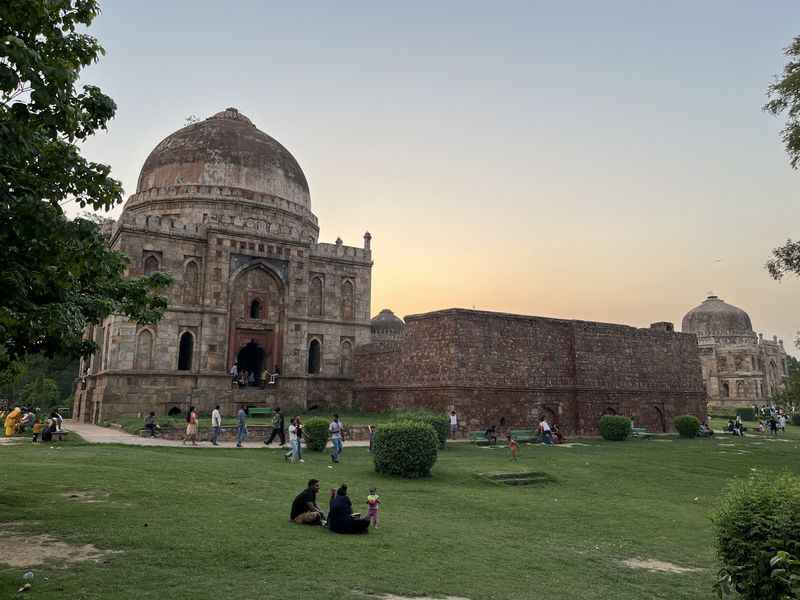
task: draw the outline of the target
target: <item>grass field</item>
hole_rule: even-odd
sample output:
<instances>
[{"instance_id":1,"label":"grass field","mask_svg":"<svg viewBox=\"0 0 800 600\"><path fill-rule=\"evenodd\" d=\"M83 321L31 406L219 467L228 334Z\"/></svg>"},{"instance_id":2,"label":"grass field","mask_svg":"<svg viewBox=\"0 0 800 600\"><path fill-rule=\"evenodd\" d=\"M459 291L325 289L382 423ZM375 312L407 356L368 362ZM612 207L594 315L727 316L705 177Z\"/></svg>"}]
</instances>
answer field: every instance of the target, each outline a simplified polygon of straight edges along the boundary
<instances>
[{"instance_id":1,"label":"grass field","mask_svg":"<svg viewBox=\"0 0 800 600\"><path fill-rule=\"evenodd\" d=\"M35 578L30 597L75 599L324 598L364 600L370 594L392 593L404 596L455 596L476 599L573 599L710 598L716 569L709 515L727 482L757 470L798 470L799 435L793 429L782 442L760 438L609 442L592 439L571 447L522 446L520 462L512 464L506 450L454 445L441 453L431 479L412 481L385 478L373 473L371 458L364 448L346 448L341 464L330 470L325 455L305 452L306 464L286 465L279 450L200 449L99 446L85 444L0 446L0 522L18 524L0 528L0 564L37 545L47 548L37 536L45 533L70 544L91 544L110 553L100 560L75 563L66 568L54 562L33 568ZM311 476L322 480L321 505L327 507L327 489L347 481L355 507L363 507L369 486L376 485L383 500L381 528L364 536L344 536L288 523L289 504ZM548 472L556 483L514 487L492 484L478 477L478 473L516 471ZM652 572L623 565L626 559L655 559L698 570L680 573ZM0 597L11 597L27 568L0 566Z\"/></svg>"}]
</instances>

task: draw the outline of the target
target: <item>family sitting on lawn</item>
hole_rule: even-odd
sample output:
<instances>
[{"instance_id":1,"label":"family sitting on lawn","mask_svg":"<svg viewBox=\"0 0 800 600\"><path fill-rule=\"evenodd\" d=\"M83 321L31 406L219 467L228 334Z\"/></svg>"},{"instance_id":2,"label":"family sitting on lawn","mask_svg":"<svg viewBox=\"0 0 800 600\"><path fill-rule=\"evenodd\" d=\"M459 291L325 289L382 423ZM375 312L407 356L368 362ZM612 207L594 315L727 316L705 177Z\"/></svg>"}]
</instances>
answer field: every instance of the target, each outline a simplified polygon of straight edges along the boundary
<instances>
[{"instance_id":1,"label":"family sitting on lawn","mask_svg":"<svg viewBox=\"0 0 800 600\"><path fill-rule=\"evenodd\" d=\"M293 501L290 513L290 521L297 524L318 525L327 526L331 532L346 534L367 533L371 520L367 518L361 518L360 513L353 513L351 501L347 494L347 485L343 484L336 490L331 489L331 494L328 517L326 518L321 508L317 505L316 498L320 488L319 479L310 479L307 488L297 495Z\"/></svg>"}]
</instances>

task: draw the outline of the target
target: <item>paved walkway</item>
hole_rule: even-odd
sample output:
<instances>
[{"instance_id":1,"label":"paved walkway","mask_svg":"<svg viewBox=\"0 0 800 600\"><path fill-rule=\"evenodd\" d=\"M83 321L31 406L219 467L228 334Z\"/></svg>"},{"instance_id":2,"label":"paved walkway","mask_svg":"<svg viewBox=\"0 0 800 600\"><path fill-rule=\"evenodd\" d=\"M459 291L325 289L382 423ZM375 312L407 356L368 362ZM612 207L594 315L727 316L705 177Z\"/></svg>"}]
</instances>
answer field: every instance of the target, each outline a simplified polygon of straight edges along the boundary
<instances>
[{"instance_id":1,"label":"paved walkway","mask_svg":"<svg viewBox=\"0 0 800 600\"><path fill-rule=\"evenodd\" d=\"M119 444L145 446L193 447L190 442L184 446L182 441L142 437L119 429L102 427L96 425L74 422L70 420L65 420L64 427L67 431L73 431L89 443L108 444ZM268 449L266 448L281 449L277 442L268 447L260 441L244 442L242 447ZM368 447L368 441L349 441L345 440L345 447ZM219 447L234 448L236 442L226 442L220 441ZM209 441L198 442L198 447L214 448ZM288 451L288 444L284 450Z\"/></svg>"}]
</instances>

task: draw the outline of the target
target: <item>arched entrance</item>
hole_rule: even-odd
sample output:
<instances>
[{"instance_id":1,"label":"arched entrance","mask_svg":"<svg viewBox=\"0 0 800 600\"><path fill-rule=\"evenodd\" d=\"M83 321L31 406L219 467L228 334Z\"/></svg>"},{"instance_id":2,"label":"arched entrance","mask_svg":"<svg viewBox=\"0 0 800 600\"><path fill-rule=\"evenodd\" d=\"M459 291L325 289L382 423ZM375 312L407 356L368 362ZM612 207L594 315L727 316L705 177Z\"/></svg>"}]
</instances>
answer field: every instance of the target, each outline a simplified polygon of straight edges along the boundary
<instances>
[{"instance_id":1,"label":"arched entrance","mask_svg":"<svg viewBox=\"0 0 800 600\"><path fill-rule=\"evenodd\" d=\"M240 349L237 355L237 363L240 373L247 370L248 376L248 381L257 384L261 383L262 373L265 367L264 359L265 357L265 351L253 338L245 345ZM254 374L251 379L248 374Z\"/></svg>"}]
</instances>

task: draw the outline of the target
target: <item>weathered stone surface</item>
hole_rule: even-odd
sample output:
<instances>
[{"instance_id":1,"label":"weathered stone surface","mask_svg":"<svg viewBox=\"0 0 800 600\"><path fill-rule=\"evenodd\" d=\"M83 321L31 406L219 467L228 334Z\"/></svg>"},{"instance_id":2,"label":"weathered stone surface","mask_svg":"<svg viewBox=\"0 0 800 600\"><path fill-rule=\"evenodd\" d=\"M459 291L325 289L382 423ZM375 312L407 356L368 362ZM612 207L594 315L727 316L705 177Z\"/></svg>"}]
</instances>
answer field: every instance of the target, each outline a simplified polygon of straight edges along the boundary
<instances>
[{"instance_id":1,"label":"weathered stone surface","mask_svg":"<svg viewBox=\"0 0 800 600\"><path fill-rule=\"evenodd\" d=\"M783 390L788 372L787 358L782 341L765 339L753 331L749 315L741 309L731 305L712 295L698 306L689 311L683 319L682 330L697 336L701 360L703 380L710 407L721 412L735 408L767 403L770 396Z\"/></svg>"},{"instance_id":2,"label":"weathered stone surface","mask_svg":"<svg viewBox=\"0 0 800 600\"><path fill-rule=\"evenodd\" d=\"M170 274L176 281L168 292L170 308L158 325L141 327L117 315L86 331L101 349L81 366L81 381L76 390L75 414L82 420L103 421L121 414L135 414L195 406L206 412L218 403L230 414L242 402L300 407L312 404L346 406L350 400L354 347L370 341L371 254L369 233L365 237L363 248L318 242L319 228L310 203L306 178L289 152L232 108L169 136L153 151L143 167L137 192L128 199L121 217L110 231L110 245L130 257L130 277L157 270ZM229 370L236 361L250 363L258 378L278 367L282 377L268 390L231 390ZM319 344L318 368L309 373L309 347ZM255 349L247 361L239 352L249 344Z\"/></svg>"},{"instance_id":3,"label":"weathered stone surface","mask_svg":"<svg viewBox=\"0 0 800 600\"><path fill-rule=\"evenodd\" d=\"M637 424L655 431L671 431L674 415L692 414L702 419L706 413L697 345L694 336L657 329L641 329L620 325L454 309L406 317L406 330L398 340L376 342L357 349L354 403L365 410L380 410L420 405L443 411L455 409L466 427L477 430L492 424L510 427L534 427L540 416L547 416L569 434L596 434L600 415L611 413L631 416Z\"/></svg>"}]
</instances>

